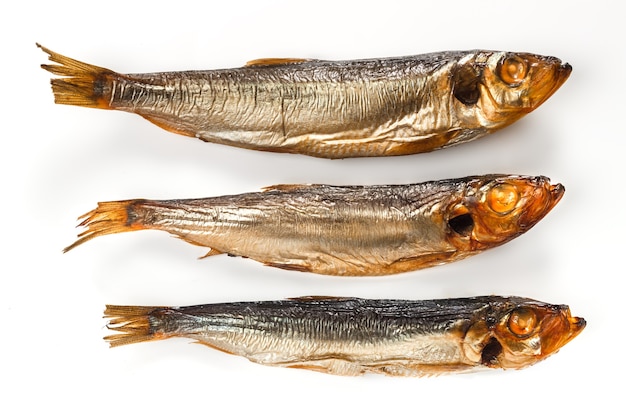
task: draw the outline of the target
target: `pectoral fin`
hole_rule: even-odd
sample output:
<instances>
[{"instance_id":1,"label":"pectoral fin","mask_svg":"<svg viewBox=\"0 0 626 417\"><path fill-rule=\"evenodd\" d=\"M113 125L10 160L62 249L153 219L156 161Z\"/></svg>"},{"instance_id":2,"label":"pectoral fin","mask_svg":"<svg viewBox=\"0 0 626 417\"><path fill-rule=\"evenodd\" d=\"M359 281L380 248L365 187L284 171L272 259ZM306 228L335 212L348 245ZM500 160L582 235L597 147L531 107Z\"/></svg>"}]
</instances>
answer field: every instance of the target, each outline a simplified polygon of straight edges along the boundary
<instances>
[{"instance_id":1,"label":"pectoral fin","mask_svg":"<svg viewBox=\"0 0 626 417\"><path fill-rule=\"evenodd\" d=\"M210 248L208 252L203 256L202 256L198 259L204 259L213 256L222 254L224 253L216 249Z\"/></svg>"},{"instance_id":2,"label":"pectoral fin","mask_svg":"<svg viewBox=\"0 0 626 417\"><path fill-rule=\"evenodd\" d=\"M307 362L297 363L286 365L282 365L289 368L302 369L325 373L346 376L355 376L362 375L366 370L360 365L350 361L341 359L321 359L319 360L314 360Z\"/></svg>"},{"instance_id":3,"label":"pectoral fin","mask_svg":"<svg viewBox=\"0 0 626 417\"><path fill-rule=\"evenodd\" d=\"M285 264L281 263L267 262L265 265L282 269L286 270L304 272L311 272L311 268L309 266L297 264Z\"/></svg>"}]
</instances>

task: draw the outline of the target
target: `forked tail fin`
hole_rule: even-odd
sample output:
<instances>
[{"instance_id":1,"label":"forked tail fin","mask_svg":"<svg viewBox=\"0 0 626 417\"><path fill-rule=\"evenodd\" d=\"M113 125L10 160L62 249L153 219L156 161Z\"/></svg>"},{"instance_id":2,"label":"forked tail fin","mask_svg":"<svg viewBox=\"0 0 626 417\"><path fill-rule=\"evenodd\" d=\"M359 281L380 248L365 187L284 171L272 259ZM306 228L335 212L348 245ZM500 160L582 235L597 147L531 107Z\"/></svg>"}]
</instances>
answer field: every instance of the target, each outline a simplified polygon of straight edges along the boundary
<instances>
[{"instance_id":1,"label":"forked tail fin","mask_svg":"<svg viewBox=\"0 0 626 417\"><path fill-rule=\"evenodd\" d=\"M153 312L163 309L159 307L128 306L107 305L103 317L108 319L107 328L119 332L119 333L106 336L104 339L113 347L148 341L159 340L169 337L151 325L150 316Z\"/></svg>"},{"instance_id":2,"label":"forked tail fin","mask_svg":"<svg viewBox=\"0 0 626 417\"><path fill-rule=\"evenodd\" d=\"M99 203L97 208L85 214L78 219L83 221L78 225L87 229L78 235L78 240L64 249L63 251L66 252L96 237L111 234L145 229L148 227L142 223L142 220L136 209L144 200L124 200L126 201L103 202Z\"/></svg>"},{"instance_id":3,"label":"forked tail fin","mask_svg":"<svg viewBox=\"0 0 626 417\"><path fill-rule=\"evenodd\" d=\"M120 75L108 69L92 65L63 56L38 44L36 45L49 55L49 60L61 65L41 64L42 68L54 74L65 78L52 79L51 84L55 99L54 103L106 109L111 109L110 103L112 91L113 79Z\"/></svg>"}]
</instances>

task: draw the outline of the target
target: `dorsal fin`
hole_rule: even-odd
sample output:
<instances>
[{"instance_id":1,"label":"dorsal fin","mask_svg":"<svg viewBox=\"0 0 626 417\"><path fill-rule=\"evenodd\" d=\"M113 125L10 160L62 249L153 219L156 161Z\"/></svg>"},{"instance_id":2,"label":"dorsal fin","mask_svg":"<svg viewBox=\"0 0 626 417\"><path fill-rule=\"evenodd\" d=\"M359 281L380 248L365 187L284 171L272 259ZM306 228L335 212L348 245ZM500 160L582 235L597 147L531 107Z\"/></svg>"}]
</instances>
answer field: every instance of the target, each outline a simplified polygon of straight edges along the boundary
<instances>
[{"instance_id":1,"label":"dorsal fin","mask_svg":"<svg viewBox=\"0 0 626 417\"><path fill-rule=\"evenodd\" d=\"M311 187L310 185L306 184L276 184L278 185L274 185L261 188L263 192L276 191L281 191L288 192Z\"/></svg>"},{"instance_id":2,"label":"dorsal fin","mask_svg":"<svg viewBox=\"0 0 626 417\"><path fill-rule=\"evenodd\" d=\"M327 300L329 301L334 300L338 301L339 300L348 300L355 299L350 297L330 296L302 296L300 297L292 297L288 298L288 300L299 301L322 301Z\"/></svg>"},{"instance_id":3,"label":"dorsal fin","mask_svg":"<svg viewBox=\"0 0 626 417\"><path fill-rule=\"evenodd\" d=\"M298 63L312 61L312 59L298 58L262 58L249 61L245 64L246 67L251 66L267 66L282 65Z\"/></svg>"}]
</instances>

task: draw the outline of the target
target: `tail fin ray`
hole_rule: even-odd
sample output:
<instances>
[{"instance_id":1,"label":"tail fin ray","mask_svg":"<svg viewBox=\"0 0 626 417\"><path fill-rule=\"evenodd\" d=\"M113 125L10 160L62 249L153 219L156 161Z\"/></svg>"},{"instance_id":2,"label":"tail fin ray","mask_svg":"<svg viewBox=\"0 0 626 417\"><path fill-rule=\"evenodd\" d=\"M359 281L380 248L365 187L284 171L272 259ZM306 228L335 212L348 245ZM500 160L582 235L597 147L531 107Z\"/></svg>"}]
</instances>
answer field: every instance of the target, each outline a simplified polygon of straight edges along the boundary
<instances>
[{"instance_id":1,"label":"tail fin ray","mask_svg":"<svg viewBox=\"0 0 626 417\"><path fill-rule=\"evenodd\" d=\"M167 337L161 332L155 331L150 324L150 315L161 307L127 306L107 305L104 314L104 318L110 319L106 328L120 333L105 336L105 341L109 342L110 347L114 347L143 342L163 339Z\"/></svg>"},{"instance_id":2,"label":"tail fin ray","mask_svg":"<svg viewBox=\"0 0 626 417\"><path fill-rule=\"evenodd\" d=\"M111 88L114 77L120 77L117 73L108 69L85 63L62 55L48 49L37 43L37 46L49 55L49 60L57 64L42 64L41 67L55 75L68 78L52 79L51 84L56 103L106 109L110 109Z\"/></svg>"},{"instance_id":3,"label":"tail fin ray","mask_svg":"<svg viewBox=\"0 0 626 417\"><path fill-rule=\"evenodd\" d=\"M78 235L78 239L72 244L66 247L63 251L66 252L96 237L105 235L144 229L146 228L138 218L134 211L135 204L145 200L126 200L124 201L102 202L98 204L97 208L85 214L78 219L83 221L78 226L87 228Z\"/></svg>"}]
</instances>

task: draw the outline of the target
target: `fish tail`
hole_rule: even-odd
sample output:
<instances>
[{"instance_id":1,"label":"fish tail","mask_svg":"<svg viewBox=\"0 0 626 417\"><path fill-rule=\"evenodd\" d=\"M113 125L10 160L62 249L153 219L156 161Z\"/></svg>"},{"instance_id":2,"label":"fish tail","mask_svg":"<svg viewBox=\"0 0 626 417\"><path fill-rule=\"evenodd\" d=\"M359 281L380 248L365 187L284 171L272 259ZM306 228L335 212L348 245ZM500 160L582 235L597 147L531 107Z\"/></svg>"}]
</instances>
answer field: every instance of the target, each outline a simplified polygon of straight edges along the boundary
<instances>
[{"instance_id":1,"label":"fish tail","mask_svg":"<svg viewBox=\"0 0 626 417\"><path fill-rule=\"evenodd\" d=\"M105 109L111 109L111 103L113 80L121 76L111 70L72 59L52 51L37 43L36 45L49 55L49 60L61 65L47 64L41 64L42 68L54 74L65 78L52 79L51 82L55 103Z\"/></svg>"},{"instance_id":2,"label":"fish tail","mask_svg":"<svg viewBox=\"0 0 626 417\"><path fill-rule=\"evenodd\" d=\"M146 229L151 227L145 220L146 216L150 211L146 204L147 200L126 200L124 201L103 202L99 203L97 208L79 217L79 227L84 227L87 229L78 235L78 239L72 244L62 251L66 252L96 237L111 234Z\"/></svg>"},{"instance_id":3,"label":"fish tail","mask_svg":"<svg viewBox=\"0 0 626 417\"><path fill-rule=\"evenodd\" d=\"M159 307L107 305L104 314L104 318L109 319L106 327L119 333L106 336L104 338L110 345L110 347L115 347L130 344L156 340L161 340L175 335L166 333L158 327L160 327L156 315L162 313L167 308Z\"/></svg>"}]
</instances>

